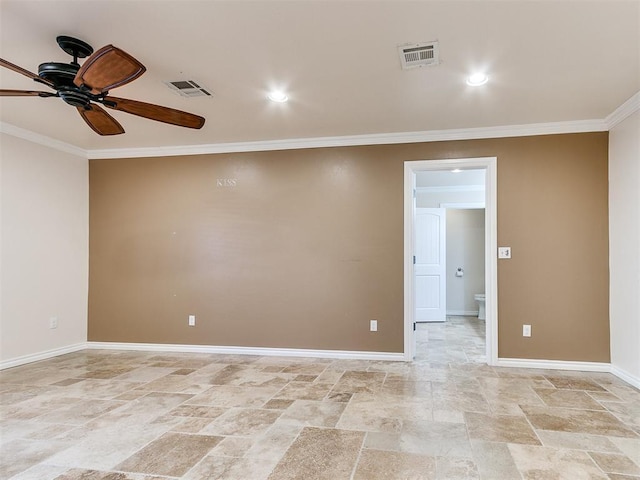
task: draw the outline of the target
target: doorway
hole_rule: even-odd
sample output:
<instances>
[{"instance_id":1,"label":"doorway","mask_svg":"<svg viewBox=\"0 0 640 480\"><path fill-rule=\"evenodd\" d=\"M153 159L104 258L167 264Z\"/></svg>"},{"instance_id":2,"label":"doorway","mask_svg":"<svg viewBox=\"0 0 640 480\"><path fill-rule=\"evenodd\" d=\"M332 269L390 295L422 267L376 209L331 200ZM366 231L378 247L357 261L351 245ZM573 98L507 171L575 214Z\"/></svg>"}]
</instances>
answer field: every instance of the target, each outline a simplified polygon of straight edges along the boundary
<instances>
[{"instance_id":1,"label":"doorway","mask_svg":"<svg viewBox=\"0 0 640 480\"><path fill-rule=\"evenodd\" d=\"M421 172L445 172L455 170L484 170L485 238L485 299L486 321L485 338L487 363L494 366L497 362L497 260L495 252L497 251L497 200L497 157L476 158L418 161L405 161L404 192L404 333L405 360L410 361L416 356L416 283L414 260L416 249L415 241L416 229L416 173Z\"/></svg>"}]
</instances>

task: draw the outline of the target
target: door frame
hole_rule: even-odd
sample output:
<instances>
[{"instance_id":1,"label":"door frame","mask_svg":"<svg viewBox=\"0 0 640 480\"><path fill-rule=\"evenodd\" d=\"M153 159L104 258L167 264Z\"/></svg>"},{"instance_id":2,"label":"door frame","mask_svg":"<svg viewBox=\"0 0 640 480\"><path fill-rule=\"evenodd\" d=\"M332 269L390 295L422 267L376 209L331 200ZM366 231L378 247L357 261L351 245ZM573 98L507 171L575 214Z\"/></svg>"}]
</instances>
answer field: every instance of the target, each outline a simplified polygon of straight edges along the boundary
<instances>
[{"instance_id":1,"label":"door frame","mask_svg":"<svg viewBox=\"0 0 640 480\"><path fill-rule=\"evenodd\" d=\"M414 332L415 312L415 289L413 268L415 204L414 198L416 173L423 171L435 171L450 170L454 168L466 168L485 169L485 283L486 335L486 356L488 365L496 365L498 357L497 258L497 157L479 157L475 158L404 161L404 361L413 361L415 354L415 336Z\"/></svg>"}]
</instances>

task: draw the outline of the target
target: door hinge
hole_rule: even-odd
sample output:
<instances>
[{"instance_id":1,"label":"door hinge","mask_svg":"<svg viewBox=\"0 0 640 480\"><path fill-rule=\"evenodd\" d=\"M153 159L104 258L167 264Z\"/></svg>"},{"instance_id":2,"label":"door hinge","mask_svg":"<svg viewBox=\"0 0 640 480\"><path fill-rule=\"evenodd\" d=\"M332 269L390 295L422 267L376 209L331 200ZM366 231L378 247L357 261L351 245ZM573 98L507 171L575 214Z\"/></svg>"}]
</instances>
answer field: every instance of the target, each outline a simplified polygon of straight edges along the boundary
<instances>
[{"instance_id":1,"label":"door hinge","mask_svg":"<svg viewBox=\"0 0 640 480\"><path fill-rule=\"evenodd\" d=\"M413 192L413 198L416 198L416 190L414 187Z\"/></svg>"},{"instance_id":2,"label":"door hinge","mask_svg":"<svg viewBox=\"0 0 640 480\"><path fill-rule=\"evenodd\" d=\"M413 259L413 263L415 266L416 262L416 257L414 254Z\"/></svg>"},{"instance_id":3,"label":"door hinge","mask_svg":"<svg viewBox=\"0 0 640 480\"><path fill-rule=\"evenodd\" d=\"M416 331L416 322L413 322L413 331Z\"/></svg>"}]
</instances>

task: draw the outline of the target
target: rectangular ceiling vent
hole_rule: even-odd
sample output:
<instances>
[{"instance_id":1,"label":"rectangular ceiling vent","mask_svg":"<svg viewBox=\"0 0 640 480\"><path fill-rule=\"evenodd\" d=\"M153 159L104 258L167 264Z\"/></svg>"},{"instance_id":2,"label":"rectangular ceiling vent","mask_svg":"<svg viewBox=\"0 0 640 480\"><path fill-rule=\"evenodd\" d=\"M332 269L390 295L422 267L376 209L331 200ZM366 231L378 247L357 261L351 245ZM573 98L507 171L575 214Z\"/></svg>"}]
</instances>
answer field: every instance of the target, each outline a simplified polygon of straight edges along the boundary
<instances>
[{"instance_id":1,"label":"rectangular ceiling vent","mask_svg":"<svg viewBox=\"0 0 640 480\"><path fill-rule=\"evenodd\" d=\"M168 81L164 82L171 90L175 92L184 97L212 96L209 90L203 87L195 81L191 80L181 80L179 81Z\"/></svg>"},{"instance_id":2,"label":"rectangular ceiling vent","mask_svg":"<svg viewBox=\"0 0 640 480\"><path fill-rule=\"evenodd\" d=\"M437 40L432 42L415 44L407 44L398 47L402 66L404 70L418 67L438 65L439 63L439 49Z\"/></svg>"}]
</instances>

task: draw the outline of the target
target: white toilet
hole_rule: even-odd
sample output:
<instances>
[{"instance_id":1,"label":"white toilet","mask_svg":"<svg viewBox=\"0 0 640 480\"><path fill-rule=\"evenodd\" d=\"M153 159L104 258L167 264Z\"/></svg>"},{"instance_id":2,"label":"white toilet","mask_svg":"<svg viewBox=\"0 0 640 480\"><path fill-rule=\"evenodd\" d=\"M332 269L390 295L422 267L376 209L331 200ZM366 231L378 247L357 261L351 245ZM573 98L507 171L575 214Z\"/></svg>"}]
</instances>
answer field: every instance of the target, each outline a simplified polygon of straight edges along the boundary
<instances>
[{"instance_id":1,"label":"white toilet","mask_svg":"<svg viewBox=\"0 0 640 480\"><path fill-rule=\"evenodd\" d=\"M478 319L481 320L485 320L486 316L485 315L485 294L476 294L475 296L474 294L474 298L478 303L479 308Z\"/></svg>"}]
</instances>

